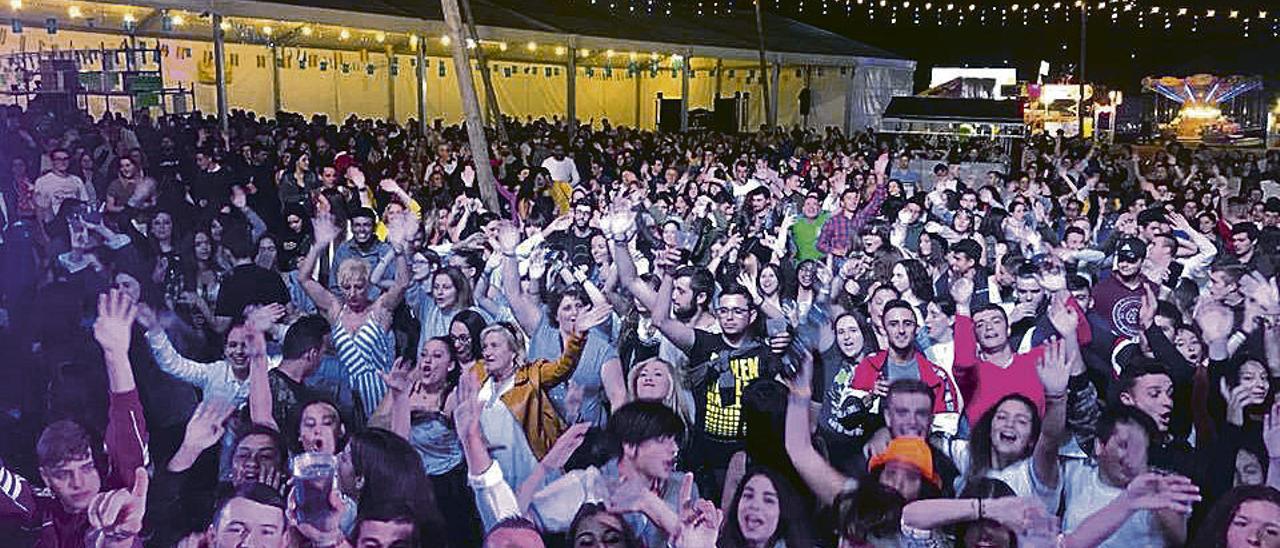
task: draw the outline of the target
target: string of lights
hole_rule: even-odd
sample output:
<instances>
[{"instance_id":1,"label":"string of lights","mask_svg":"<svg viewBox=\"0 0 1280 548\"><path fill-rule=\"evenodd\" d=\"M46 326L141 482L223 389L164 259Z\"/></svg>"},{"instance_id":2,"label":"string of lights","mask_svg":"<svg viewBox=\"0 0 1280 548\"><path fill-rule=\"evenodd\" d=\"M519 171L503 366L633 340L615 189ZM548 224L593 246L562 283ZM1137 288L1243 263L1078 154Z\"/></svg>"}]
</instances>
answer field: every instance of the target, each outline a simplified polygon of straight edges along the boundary
<instances>
[{"instance_id":1,"label":"string of lights","mask_svg":"<svg viewBox=\"0 0 1280 548\"><path fill-rule=\"evenodd\" d=\"M900 0L762 0L772 12L795 16L842 16L860 19L870 24L929 26L1047 26L1077 21L1083 9L1091 19L1117 26L1133 26L1138 28L1196 33L1213 29L1238 31L1243 38L1268 34L1280 38L1280 6L1273 10L1256 7L1206 7L1199 3L1154 5L1133 0L1070 0L1019 2L984 2ZM574 0L613 11L634 14L677 16L689 15L706 16L727 15L753 8L755 0L696 0L691 2L674 0Z\"/></svg>"}]
</instances>

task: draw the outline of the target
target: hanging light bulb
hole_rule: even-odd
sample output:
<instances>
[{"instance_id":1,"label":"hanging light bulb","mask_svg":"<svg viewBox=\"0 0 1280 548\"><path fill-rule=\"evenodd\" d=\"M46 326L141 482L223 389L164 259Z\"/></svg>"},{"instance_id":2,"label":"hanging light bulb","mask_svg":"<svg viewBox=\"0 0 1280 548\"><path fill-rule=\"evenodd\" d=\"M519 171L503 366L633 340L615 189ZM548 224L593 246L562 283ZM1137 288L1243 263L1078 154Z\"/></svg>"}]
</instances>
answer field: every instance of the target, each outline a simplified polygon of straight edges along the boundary
<instances>
[{"instance_id":1,"label":"hanging light bulb","mask_svg":"<svg viewBox=\"0 0 1280 548\"><path fill-rule=\"evenodd\" d=\"M185 22L185 18L179 14L175 14L170 17L170 21L173 26L182 26Z\"/></svg>"},{"instance_id":2,"label":"hanging light bulb","mask_svg":"<svg viewBox=\"0 0 1280 548\"><path fill-rule=\"evenodd\" d=\"M379 32L375 34L375 41L379 43L383 43L385 41L386 37L385 33L381 32Z\"/></svg>"},{"instance_id":3,"label":"hanging light bulb","mask_svg":"<svg viewBox=\"0 0 1280 548\"><path fill-rule=\"evenodd\" d=\"M22 7L22 0L10 0L9 5L12 10L20 10Z\"/></svg>"},{"instance_id":4,"label":"hanging light bulb","mask_svg":"<svg viewBox=\"0 0 1280 548\"><path fill-rule=\"evenodd\" d=\"M309 26L306 26L302 27L301 32L304 36L311 36L313 33L313 29Z\"/></svg>"},{"instance_id":5,"label":"hanging light bulb","mask_svg":"<svg viewBox=\"0 0 1280 548\"><path fill-rule=\"evenodd\" d=\"M532 52L536 51L538 47L537 43L533 41L531 41L526 44L526 49Z\"/></svg>"},{"instance_id":6,"label":"hanging light bulb","mask_svg":"<svg viewBox=\"0 0 1280 548\"><path fill-rule=\"evenodd\" d=\"M74 18L81 17L82 13L81 8L78 6L73 5L68 8L68 13L69 17Z\"/></svg>"},{"instance_id":7,"label":"hanging light bulb","mask_svg":"<svg viewBox=\"0 0 1280 548\"><path fill-rule=\"evenodd\" d=\"M274 30L271 26L267 25L269 26L264 26L262 29L262 33L267 36L271 36L273 34L273 30Z\"/></svg>"},{"instance_id":8,"label":"hanging light bulb","mask_svg":"<svg viewBox=\"0 0 1280 548\"><path fill-rule=\"evenodd\" d=\"M612 49L607 49L605 53L606 57L611 58L617 53Z\"/></svg>"},{"instance_id":9,"label":"hanging light bulb","mask_svg":"<svg viewBox=\"0 0 1280 548\"><path fill-rule=\"evenodd\" d=\"M418 43L418 36L415 34L411 34L408 40L410 47L412 47L416 48L416 47Z\"/></svg>"},{"instance_id":10,"label":"hanging light bulb","mask_svg":"<svg viewBox=\"0 0 1280 548\"><path fill-rule=\"evenodd\" d=\"M565 55L566 51L567 51L565 47L563 46L556 46L554 50L556 56L561 56Z\"/></svg>"},{"instance_id":11,"label":"hanging light bulb","mask_svg":"<svg viewBox=\"0 0 1280 548\"><path fill-rule=\"evenodd\" d=\"M451 40L450 36L446 35L441 35L440 40L441 45L445 46L449 46L451 44Z\"/></svg>"},{"instance_id":12,"label":"hanging light bulb","mask_svg":"<svg viewBox=\"0 0 1280 548\"><path fill-rule=\"evenodd\" d=\"M340 41L341 40L346 40L350 38L350 32L346 29L342 29L339 34Z\"/></svg>"},{"instance_id":13,"label":"hanging light bulb","mask_svg":"<svg viewBox=\"0 0 1280 548\"><path fill-rule=\"evenodd\" d=\"M590 50L586 48L583 48L579 50L579 55L584 58L589 56L590 54Z\"/></svg>"},{"instance_id":14,"label":"hanging light bulb","mask_svg":"<svg viewBox=\"0 0 1280 548\"><path fill-rule=\"evenodd\" d=\"M508 46L506 42L501 42L498 44L499 50L504 52L508 50Z\"/></svg>"}]
</instances>

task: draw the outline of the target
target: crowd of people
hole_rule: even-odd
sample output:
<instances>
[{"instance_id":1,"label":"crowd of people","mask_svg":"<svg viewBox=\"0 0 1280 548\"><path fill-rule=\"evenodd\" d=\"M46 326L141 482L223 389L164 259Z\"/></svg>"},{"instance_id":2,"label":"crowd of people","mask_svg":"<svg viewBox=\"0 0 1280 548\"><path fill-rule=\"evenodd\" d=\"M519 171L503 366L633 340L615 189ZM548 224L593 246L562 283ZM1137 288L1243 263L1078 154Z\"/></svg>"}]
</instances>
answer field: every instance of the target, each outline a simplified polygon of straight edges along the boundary
<instances>
[{"instance_id":1,"label":"crowd of people","mask_svg":"<svg viewBox=\"0 0 1280 548\"><path fill-rule=\"evenodd\" d=\"M877 133L775 129L752 134L658 133L608 125L569 127L559 121L506 121L506 142L489 133L495 196L484 191L463 128L365 120L233 112L226 130L200 114L129 120L8 107L0 109L0 371L0 542L8 546L170 547L749 547L1280 546L1280 296L1275 277L1280 244L1280 155L1170 145L1140 149L1059 136L1036 136L1006 169L956 177L985 144L910 142ZM922 158L934 162L929 182L907 167Z\"/></svg>"}]
</instances>

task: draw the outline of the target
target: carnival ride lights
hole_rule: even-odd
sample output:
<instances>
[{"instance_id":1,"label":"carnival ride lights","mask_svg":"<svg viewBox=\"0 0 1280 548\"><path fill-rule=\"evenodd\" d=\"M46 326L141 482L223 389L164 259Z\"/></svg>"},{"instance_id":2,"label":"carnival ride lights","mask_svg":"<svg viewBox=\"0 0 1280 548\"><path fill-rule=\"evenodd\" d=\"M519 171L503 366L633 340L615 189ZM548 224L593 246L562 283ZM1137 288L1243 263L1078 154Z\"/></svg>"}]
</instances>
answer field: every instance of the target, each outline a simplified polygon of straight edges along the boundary
<instances>
[{"instance_id":1,"label":"carnival ride lights","mask_svg":"<svg viewBox=\"0 0 1280 548\"><path fill-rule=\"evenodd\" d=\"M1210 134L1230 134L1238 130L1238 125L1223 114L1220 105L1249 92L1262 88L1262 80L1256 77L1238 76L1221 77L1207 74L1198 74L1182 78L1168 76L1159 78L1149 77L1143 80L1144 88L1182 105L1178 115L1165 126L1166 130L1172 132L1181 140L1199 140Z\"/></svg>"}]
</instances>

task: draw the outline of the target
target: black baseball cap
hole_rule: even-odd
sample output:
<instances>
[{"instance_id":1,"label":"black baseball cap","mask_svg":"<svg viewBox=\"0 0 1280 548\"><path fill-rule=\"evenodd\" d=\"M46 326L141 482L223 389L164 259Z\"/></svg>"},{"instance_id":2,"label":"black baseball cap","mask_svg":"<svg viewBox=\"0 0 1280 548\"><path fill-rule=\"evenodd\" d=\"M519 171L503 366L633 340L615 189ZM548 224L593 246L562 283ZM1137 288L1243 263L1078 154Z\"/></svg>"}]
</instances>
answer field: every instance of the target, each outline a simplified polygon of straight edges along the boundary
<instances>
[{"instance_id":1,"label":"black baseball cap","mask_svg":"<svg viewBox=\"0 0 1280 548\"><path fill-rule=\"evenodd\" d=\"M1128 262L1135 262L1140 261L1145 258L1146 252L1146 244L1141 240L1137 238L1125 238L1120 241L1117 247L1116 256L1121 260Z\"/></svg>"}]
</instances>

